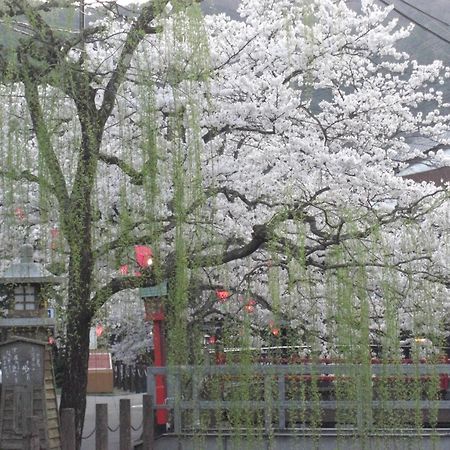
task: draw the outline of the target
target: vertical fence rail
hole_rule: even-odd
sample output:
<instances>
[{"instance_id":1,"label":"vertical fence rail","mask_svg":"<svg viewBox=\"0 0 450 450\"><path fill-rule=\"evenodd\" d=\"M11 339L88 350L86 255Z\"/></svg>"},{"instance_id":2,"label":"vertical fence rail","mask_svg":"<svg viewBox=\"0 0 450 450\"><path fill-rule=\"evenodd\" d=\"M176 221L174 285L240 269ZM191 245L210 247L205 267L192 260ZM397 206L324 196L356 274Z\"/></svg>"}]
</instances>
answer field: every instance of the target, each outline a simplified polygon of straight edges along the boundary
<instances>
[{"instance_id":1,"label":"vertical fence rail","mask_svg":"<svg viewBox=\"0 0 450 450\"><path fill-rule=\"evenodd\" d=\"M120 417L119 421L120 435L120 450L131 450L131 404L130 399L120 399L120 404L119 411Z\"/></svg>"},{"instance_id":2,"label":"vertical fence rail","mask_svg":"<svg viewBox=\"0 0 450 450\"><path fill-rule=\"evenodd\" d=\"M181 401L182 397L181 386L181 373L182 372L178 371L173 374L172 378L174 393L174 429L175 433L181 433L182 429L182 414Z\"/></svg>"},{"instance_id":3,"label":"vertical fence rail","mask_svg":"<svg viewBox=\"0 0 450 450\"><path fill-rule=\"evenodd\" d=\"M264 400L265 406L264 410L265 430L266 434L270 434L272 427L272 411L273 407L272 384L272 376L266 373L264 376Z\"/></svg>"},{"instance_id":4,"label":"vertical fence rail","mask_svg":"<svg viewBox=\"0 0 450 450\"><path fill-rule=\"evenodd\" d=\"M148 369L148 365L140 363L132 365L125 364L120 361L115 361L113 366L114 380L114 386L122 390L139 393L145 393L147 389L147 378L146 374Z\"/></svg>"},{"instance_id":5,"label":"vertical fence rail","mask_svg":"<svg viewBox=\"0 0 450 450\"><path fill-rule=\"evenodd\" d=\"M96 434L95 438L96 444L96 450L108 450L108 404L96 404Z\"/></svg>"},{"instance_id":6,"label":"vertical fence rail","mask_svg":"<svg viewBox=\"0 0 450 450\"><path fill-rule=\"evenodd\" d=\"M71 407L66 409L61 409L60 420L61 418L61 450L76 450L75 425L75 411Z\"/></svg>"},{"instance_id":7,"label":"vertical fence rail","mask_svg":"<svg viewBox=\"0 0 450 450\"><path fill-rule=\"evenodd\" d=\"M286 390L285 375L278 375L277 379L278 389L278 397L279 407L278 411L279 417L278 425L280 430L286 429L286 413L284 404L286 397Z\"/></svg>"},{"instance_id":8,"label":"vertical fence rail","mask_svg":"<svg viewBox=\"0 0 450 450\"><path fill-rule=\"evenodd\" d=\"M155 425L154 414L154 406L153 399L152 395L144 394L143 397L143 450L154 450L154 429Z\"/></svg>"},{"instance_id":9,"label":"vertical fence rail","mask_svg":"<svg viewBox=\"0 0 450 450\"><path fill-rule=\"evenodd\" d=\"M292 397L290 381L307 386L316 380L320 396L318 406L324 413L323 419L327 423L337 420L338 399L336 397L336 382L348 380L349 374L354 378L366 371L366 377L372 385L381 377L392 373L392 377L399 377L406 380L414 376L420 380L428 380L433 373L438 373L441 381L441 397L438 401L439 413L446 424L450 423L450 401L446 399L449 391L448 382L444 383L450 374L450 364L404 364L400 366L390 365L372 364L369 369L363 365L344 363L310 363L286 365L255 365L251 367L255 375L254 381L262 380L262 396L253 400L237 400L232 402L224 396L217 400L203 399L200 395L203 381L216 377L223 380L245 374L238 365L187 366L167 368L161 367L149 368L148 375L149 392L153 392L154 377L166 375L168 382L168 393L167 406L172 412L173 431L178 435L196 425L202 411L211 412L214 407L221 411L229 411L233 408L238 408L263 411L264 426L266 433L271 434L276 430L287 430L288 411L297 411L308 412L317 406L314 399L308 398L301 402ZM424 399L390 399L384 404L370 392L363 398L364 390L356 399L339 399L342 406L355 411L355 429L364 430L367 424L371 423L372 410L378 410L382 407L395 411L412 410L419 407L424 410L432 408L432 401ZM185 418L191 418L192 423L185 422ZM157 409L165 406L156 404ZM297 425L289 423L289 427Z\"/></svg>"},{"instance_id":10,"label":"vertical fence rail","mask_svg":"<svg viewBox=\"0 0 450 450\"><path fill-rule=\"evenodd\" d=\"M198 373L194 373L192 377L192 391L193 411L192 418L193 426L195 427L199 427L200 425L200 419L199 396L199 387L201 380L201 376L200 378Z\"/></svg>"}]
</instances>

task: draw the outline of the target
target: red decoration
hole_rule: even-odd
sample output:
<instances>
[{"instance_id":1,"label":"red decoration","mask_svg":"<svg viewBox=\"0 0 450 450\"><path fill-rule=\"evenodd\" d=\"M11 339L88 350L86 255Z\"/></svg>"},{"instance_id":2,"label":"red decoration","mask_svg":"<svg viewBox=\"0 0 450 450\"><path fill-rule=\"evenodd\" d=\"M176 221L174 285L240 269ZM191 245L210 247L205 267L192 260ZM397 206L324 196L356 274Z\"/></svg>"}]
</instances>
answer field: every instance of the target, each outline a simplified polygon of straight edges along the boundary
<instances>
[{"instance_id":1,"label":"red decoration","mask_svg":"<svg viewBox=\"0 0 450 450\"><path fill-rule=\"evenodd\" d=\"M57 239L59 235L59 231L57 227L50 228L51 240L50 246L52 250L56 250L58 246Z\"/></svg>"},{"instance_id":2,"label":"red decoration","mask_svg":"<svg viewBox=\"0 0 450 450\"><path fill-rule=\"evenodd\" d=\"M269 324L270 329L271 333L275 336L278 336L280 332L280 329L276 326L274 321L270 321Z\"/></svg>"},{"instance_id":3,"label":"red decoration","mask_svg":"<svg viewBox=\"0 0 450 450\"><path fill-rule=\"evenodd\" d=\"M102 325L100 323L96 325L96 330L95 330L97 338L98 337L100 337L103 333L104 330Z\"/></svg>"},{"instance_id":4,"label":"red decoration","mask_svg":"<svg viewBox=\"0 0 450 450\"><path fill-rule=\"evenodd\" d=\"M53 336L49 336L48 339L48 344L50 345L54 345L56 342L55 338Z\"/></svg>"},{"instance_id":5,"label":"red decoration","mask_svg":"<svg viewBox=\"0 0 450 450\"><path fill-rule=\"evenodd\" d=\"M123 265L122 264L119 268L119 271L121 275L127 275L129 272L129 268L127 264Z\"/></svg>"},{"instance_id":6,"label":"red decoration","mask_svg":"<svg viewBox=\"0 0 450 450\"><path fill-rule=\"evenodd\" d=\"M24 210L21 208L16 208L14 212L15 215L18 220L22 221L24 220L26 216Z\"/></svg>"},{"instance_id":7,"label":"red decoration","mask_svg":"<svg viewBox=\"0 0 450 450\"><path fill-rule=\"evenodd\" d=\"M142 268L147 268L151 266L152 264L153 253L151 248L147 246L137 245L135 247L135 258L138 265Z\"/></svg>"},{"instance_id":8,"label":"red decoration","mask_svg":"<svg viewBox=\"0 0 450 450\"><path fill-rule=\"evenodd\" d=\"M216 297L219 301L224 302L231 296L231 293L228 291L224 289L217 289L215 292Z\"/></svg>"},{"instance_id":9,"label":"red decoration","mask_svg":"<svg viewBox=\"0 0 450 450\"><path fill-rule=\"evenodd\" d=\"M217 337L213 335L211 336L209 336L208 340L208 344L215 344L217 341Z\"/></svg>"},{"instance_id":10,"label":"red decoration","mask_svg":"<svg viewBox=\"0 0 450 450\"><path fill-rule=\"evenodd\" d=\"M248 313L253 313L255 309L255 307L254 306L250 304L246 304L245 307L245 311Z\"/></svg>"}]
</instances>

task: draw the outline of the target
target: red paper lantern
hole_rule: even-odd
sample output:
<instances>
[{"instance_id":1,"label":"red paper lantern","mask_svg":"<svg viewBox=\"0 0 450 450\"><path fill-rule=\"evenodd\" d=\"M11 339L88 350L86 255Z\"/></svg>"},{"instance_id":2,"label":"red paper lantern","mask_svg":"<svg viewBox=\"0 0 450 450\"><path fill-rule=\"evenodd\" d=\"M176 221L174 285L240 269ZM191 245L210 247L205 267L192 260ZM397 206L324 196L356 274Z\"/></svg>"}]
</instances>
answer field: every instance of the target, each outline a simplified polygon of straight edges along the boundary
<instances>
[{"instance_id":1,"label":"red paper lantern","mask_svg":"<svg viewBox=\"0 0 450 450\"><path fill-rule=\"evenodd\" d=\"M228 291L224 289L217 289L215 292L216 297L219 301L223 302L227 300L231 295L232 294Z\"/></svg>"},{"instance_id":2,"label":"red paper lantern","mask_svg":"<svg viewBox=\"0 0 450 450\"><path fill-rule=\"evenodd\" d=\"M127 275L129 272L129 268L127 264L123 265L122 264L119 268L119 271L121 275Z\"/></svg>"},{"instance_id":3,"label":"red paper lantern","mask_svg":"<svg viewBox=\"0 0 450 450\"><path fill-rule=\"evenodd\" d=\"M274 336L278 336L280 333L280 328L276 326L274 321L270 321L269 323L270 331Z\"/></svg>"},{"instance_id":4,"label":"red paper lantern","mask_svg":"<svg viewBox=\"0 0 450 450\"><path fill-rule=\"evenodd\" d=\"M103 333L104 330L102 325L100 323L96 325L96 330L95 330L97 338L98 337L100 337Z\"/></svg>"},{"instance_id":5,"label":"red paper lantern","mask_svg":"<svg viewBox=\"0 0 450 450\"><path fill-rule=\"evenodd\" d=\"M211 336L209 336L208 340L208 344L215 344L217 341L217 337L213 335Z\"/></svg>"},{"instance_id":6,"label":"red paper lantern","mask_svg":"<svg viewBox=\"0 0 450 450\"><path fill-rule=\"evenodd\" d=\"M147 246L137 245L135 247L135 258L138 265L142 268L147 268L151 266L153 262L152 257L153 259L153 253L151 248Z\"/></svg>"},{"instance_id":7,"label":"red paper lantern","mask_svg":"<svg viewBox=\"0 0 450 450\"><path fill-rule=\"evenodd\" d=\"M248 313L253 313L255 309L255 307L257 303L254 299L249 299L246 305L245 306L245 311Z\"/></svg>"},{"instance_id":8,"label":"red paper lantern","mask_svg":"<svg viewBox=\"0 0 450 450\"><path fill-rule=\"evenodd\" d=\"M14 212L15 215L18 220L22 221L24 220L26 216L24 210L21 208L16 208Z\"/></svg>"}]
</instances>

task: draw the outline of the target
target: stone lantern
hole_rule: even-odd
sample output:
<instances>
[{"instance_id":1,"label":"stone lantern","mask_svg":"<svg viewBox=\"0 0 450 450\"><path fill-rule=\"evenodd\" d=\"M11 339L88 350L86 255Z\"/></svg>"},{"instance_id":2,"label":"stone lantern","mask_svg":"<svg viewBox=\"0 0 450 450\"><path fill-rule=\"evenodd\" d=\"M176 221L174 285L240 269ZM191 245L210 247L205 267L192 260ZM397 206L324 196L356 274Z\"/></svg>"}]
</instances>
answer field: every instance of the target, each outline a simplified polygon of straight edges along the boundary
<instances>
[{"instance_id":1,"label":"stone lantern","mask_svg":"<svg viewBox=\"0 0 450 450\"><path fill-rule=\"evenodd\" d=\"M49 272L40 264L33 262L33 249L31 245L24 245L21 250L21 262L12 265L0 275L0 293L3 305L3 317L0 316L0 365L2 372L2 381L0 393L0 450L29 449L31 439L39 439L39 449L60 449L61 444L58 413L51 350L47 340L55 325L55 319L49 316L45 292L48 285L58 283L62 280Z\"/></svg>"}]
</instances>

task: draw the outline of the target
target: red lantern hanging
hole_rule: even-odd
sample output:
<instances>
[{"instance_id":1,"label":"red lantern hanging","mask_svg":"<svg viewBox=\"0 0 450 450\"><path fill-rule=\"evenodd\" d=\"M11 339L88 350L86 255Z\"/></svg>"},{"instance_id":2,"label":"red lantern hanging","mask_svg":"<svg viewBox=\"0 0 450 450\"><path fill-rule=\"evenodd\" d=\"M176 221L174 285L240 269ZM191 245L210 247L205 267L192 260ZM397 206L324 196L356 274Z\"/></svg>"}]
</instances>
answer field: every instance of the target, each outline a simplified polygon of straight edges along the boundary
<instances>
[{"instance_id":1,"label":"red lantern hanging","mask_svg":"<svg viewBox=\"0 0 450 450\"><path fill-rule=\"evenodd\" d=\"M251 304L246 304L244 308L247 313L253 313L255 309L254 306L250 305Z\"/></svg>"},{"instance_id":2,"label":"red lantern hanging","mask_svg":"<svg viewBox=\"0 0 450 450\"><path fill-rule=\"evenodd\" d=\"M96 326L95 333L96 331L96 336L99 337L102 335L104 330L102 324L100 323L99 322Z\"/></svg>"},{"instance_id":3,"label":"red lantern hanging","mask_svg":"<svg viewBox=\"0 0 450 450\"><path fill-rule=\"evenodd\" d=\"M224 302L231 296L231 293L228 291L224 289L217 289L215 292L216 297L219 301L223 303Z\"/></svg>"},{"instance_id":4,"label":"red lantern hanging","mask_svg":"<svg viewBox=\"0 0 450 450\"><path fill-rule=\"evenodd\" d=\"M53 227L50 229L51 241L50 246L52 250L56 250L58 246L57 239L59 235L59 231L57 227Z\"/></svg>"},{"instance_id":5,"label":"red lantern hanging","mask_svg":"<svg viewBox=\"0 0 450 450\"><path fill-rule=\"evenodd\" d=\"M254 299L249 299L246 305L245 306L245 311L248 313L252 313L255 311L255 307L257 303Z\"/></svg>"},{"instance_id":6,"label":"red lantern hanging","mask_svg":"<svg viewBox=\"0 0 450 450\"><path fill-rule=\"evenodd\" d=\"M269 323L270 331L275 337L279 336L280 332L280 328L276 326L274 321L270 321Z\"/></svg>"},{"instance_id":7,"label":"red lantern hanging","mask_svg":"<svg viewBox=\"0 0 450 450\"><path fill-rule=\"evenodd\" d=\"M217 337L214 335L208 337L208 344L214 345L217 341Z\"/></svg>"},{"instance_id":8,"label":"red lantern hanging","mask_svg":"<svg viewBox=\"0 0 450 450\"><path fill-rule=\"evenodd\" d=\"M14 212L15 215L18 220L21 221L25 220L26 215L25 214L24 210L21 208L16 208Z\"/></svg>"},{"instance_id":9,"label":"red lantern hanging","mask_svg":"<svg viewBox=\"0 0 450 450\"><path fill-rule=\"evenodd\" d=\"M127 275L129 272L129 268L127 264L126 264L119 266L119 271L121 275Z\"/></svg>"},{"instance_id":10,"label":"red lantern hanging","mask_svg":"<svg viewBox=\"0 0 450 450\"><path fill-rule=\"evenodd\" d=\"M135 248L135 258L138 265L142 268L147 268L151 266L153 262L153 253L151 248L147 246L140 245L136 245Z\"/></svg>"}]
</instances>

